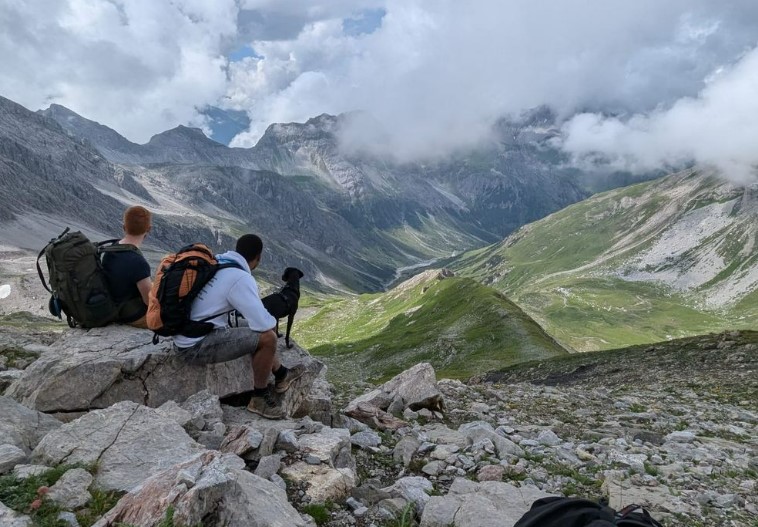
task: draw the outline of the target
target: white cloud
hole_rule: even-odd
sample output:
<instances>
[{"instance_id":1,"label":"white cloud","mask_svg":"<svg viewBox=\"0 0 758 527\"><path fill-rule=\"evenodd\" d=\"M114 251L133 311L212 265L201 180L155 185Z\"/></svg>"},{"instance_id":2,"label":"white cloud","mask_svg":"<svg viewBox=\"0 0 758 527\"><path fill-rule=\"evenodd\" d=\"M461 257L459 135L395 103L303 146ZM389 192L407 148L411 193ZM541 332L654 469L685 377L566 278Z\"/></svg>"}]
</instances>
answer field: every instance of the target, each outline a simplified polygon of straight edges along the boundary
<instances>
[{"instance_id":1,"label":"white cloud","mask_svg":"<svg viewBox=\"0 0 758 527\"><path fill-rule=\"evenodd\" d=\"M712 166L720 170L723 175L740 183L758 180L758 47L749 52L735 66L724 69L710 78L705 88L695 97L682 98L668 108L663 108L624 119L605 117L599 114L581 114L574 117L564 125L563 148L579 158L607 163L618 168L634 170L653 170L668 166L679 166L693 161L699 165Z\"/></svg>"},{"instance_id":2,"label":"white cloud","mask_svg":"<svg viewBox=\"0 0 758 527\"><path fill-rule=\"evenodd\" d=\"M301 121L323 112L334 113L362 109L373 115L388 134L385 149L402 157L431 154L475 143L487 135L490 125L497 117L547 103L567 117L578 110L628 112L649 111L701 91L708 76L758 41L758 4L741 0L716 4L707 0L686 0L589 3L583 0L555 2L526 2L518 0L465 3L449 1L387 0L382 26L373 34L356 36L343 34L338 18L308 24L294 39L251 42L259 58L232 65L228 105L248 110L252 129L236 138L234 145L251 146L271 122ZM375 134L361 127L350 128L351 144L375 144Z\"/></svg>"},{"instance_id":3,"label":"white cloud","mask_svg":"<svg viewBox=\"0 0 758 527\"><path fill-rule=\"evenodd\" d=\"M223 51L226 40L235 38L237 7L233 0L156 2L152 0L107 1L99 0L42 0L34 2L5 2L0 9L0 94L36 110L53 102L62 104L87 117L111 126L135 141L144 142L153 134L184 123L198 123L200 118L196 109L215 102L225 93L227 81Z\"/></svg>"},{"instance_id":4,"label":"white cloud","mask_svg":"<svg viewBox=\"0 0 758 527\"><path fill-rule=\"evenodd\" d=\"M584 0L482 0L477 2L408 0L181 0L166 2L150 0L11 0L0 5L0 93L34 109L56 102L112 127L136 142L178 124L203 124L199 109L210 104L247 111L252 127L235 139L234 145L251 146L271 122L303 121L318 114L362 110L373 116L348 129L350 146L369 146L404 157L442 153L475 143L487 136L491 123L502 115L549 103L566 118L580 111L640 116L615 122L587 116L575 119L568 128L584 135L572 135L566 145L578 154L601 148L630 164L637 151L623 151L609 138L622 133L652 154L635 161L640 167L651 160L688 158L696 146L699 152L714 152L682 134L661 153L659 143L642 137L659 132L666 108L694 119L713 115L686 107L717 105L712 92L721 80L708 80L717 69L727 67L758 42L758 3L753 0L652 0L588 2ZM367 13L385 13L380 24L368 23L373 32L349 31L346 19L359 20ZM229 63L226 57L238 50L252 50L255 55ZM724 89L737 89L738 83L726 83ZM720 112L738 107L719 104Z\"/></svg>"}]
</instances>

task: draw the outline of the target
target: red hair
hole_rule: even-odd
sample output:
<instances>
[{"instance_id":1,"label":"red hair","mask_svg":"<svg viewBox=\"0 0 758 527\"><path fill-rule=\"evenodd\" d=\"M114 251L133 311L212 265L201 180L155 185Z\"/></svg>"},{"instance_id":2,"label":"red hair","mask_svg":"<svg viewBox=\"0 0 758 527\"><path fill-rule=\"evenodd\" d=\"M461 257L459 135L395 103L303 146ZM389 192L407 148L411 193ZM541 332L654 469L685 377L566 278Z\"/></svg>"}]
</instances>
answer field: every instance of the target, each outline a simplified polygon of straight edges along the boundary
<instances>
[{"instance_id":1,"label":"red hair","mask_svg":"<svg viewBox=\"0 0 758 527\"><path fill-rule=\"evenodd\" d=\"M139 236L149 231L151 227L151 213L145 208L141 206L132 206L127 209L124 214L123 221L124 231L129 235Z\"/></svg>"}]
</instances>

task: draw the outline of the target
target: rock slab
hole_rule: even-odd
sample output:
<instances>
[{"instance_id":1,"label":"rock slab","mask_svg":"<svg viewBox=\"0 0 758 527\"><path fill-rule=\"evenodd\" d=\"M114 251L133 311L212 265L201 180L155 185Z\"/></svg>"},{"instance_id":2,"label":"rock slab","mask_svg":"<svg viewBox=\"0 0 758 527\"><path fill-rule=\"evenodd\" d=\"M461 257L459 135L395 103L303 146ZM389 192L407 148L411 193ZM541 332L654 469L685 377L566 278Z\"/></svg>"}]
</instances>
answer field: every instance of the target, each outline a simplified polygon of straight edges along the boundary
<instances>
[{"instance_id":1,"label":"rock slab","mask_svg":"<svg viewBox=\"0 0 758 527\"><path fill-rule=\"evenodd\" d=\"M97 463L98 468L95 477L95 485L107 490L128 491L152 475L196 455L205 450L192 439L179 424L155 410L127 400L105 409L93 411L70 423L66 424L44 437L32 453L33 462L52 466L63 463Z\"/></svg>"},{"instance_id":2,"label":"rock slab","mask_svg":"<svg viewBox=\"0 0 758 527\"><path fill-rule=\"evenodd\" d=\"M519 487L503 482L488 481L477 483L458 477L453 483L448 494L444 496L432 496L427 502L422 515L420 527L512 527L531 506L534 501L550 495L533 486L528 485Z\"/></svg>"},{"instance_id":3,"label":"rock slab","mask_svg":"<svg viewBox=\"0 0 758 527\"><path fill-rule=\"evenodd\" d=\"M150 332L124 326L110 326L86 331L70 330L24 372L7 390L7 395L29 407L48 413L86 411L105 408L122 401L131 401L156 408L171 400L183 401L199 391L206 390L222 398L252 391L252 363L247 357L223 363L204 365L189 365L173 351L170 339L153 346ZM312 383L324 365L296 346L288 350L282 340L278 352L283 363L288 367L303 362L308 373L296 381L285 400L288 411L293 412L301 405L310 392Z\"/></svg>"},{"instance_id":4,"label":"rock slab","mask_svg":"<svg viewBox=\"0 0 758 527\"><path fill-rule=\"evenodd\" d=\"M166 509L170 506L174 509L174 525L222 525L226 527L306 527L306 523L292 506L288 503L286 493L274 484L246 471L244 462L238 456L212 451L206 451L193 458L154 475L121 499L115 507L96 523L93 527L114 527L118 525L155 526L164 518Z\"/></svg>"},{"instance_id":5,"label":"rock slab","mask_svg":"<svg viewBox=\"0 0 758 527\"><path fill-rule=\"evenodd\" d=\"M26 407L8 397L0 396L0 444L12 445L29 454L46 434L62 425L57 419Z\"/></svg>"}]
</instances>

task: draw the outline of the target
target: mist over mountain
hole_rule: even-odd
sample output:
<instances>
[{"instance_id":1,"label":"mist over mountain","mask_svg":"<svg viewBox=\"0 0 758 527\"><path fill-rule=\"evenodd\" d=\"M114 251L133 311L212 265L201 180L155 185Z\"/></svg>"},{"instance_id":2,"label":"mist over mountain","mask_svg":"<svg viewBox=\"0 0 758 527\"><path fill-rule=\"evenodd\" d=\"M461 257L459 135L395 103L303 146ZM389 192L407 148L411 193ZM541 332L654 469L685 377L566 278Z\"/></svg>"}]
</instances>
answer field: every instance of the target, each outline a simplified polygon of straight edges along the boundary
<instances>
[{"instance_id":1,"label":"mist over mountain","mask_svg":"<svg viewBox=\"0 0 758 527\"><path fill-rule=\"evenodd\" d=\"M67 222L103 233L119 231L121 209L140 202L158 214L153 242L163 249L175 249L190 241L203 241L219 247L243 232L260 232L270 251L262 271L274 280L281 266L297 265L312 276L317 289L379 290L394 279L398 269L496 241L521 226L589 195L576 181L577 172L564 164L566 159L549 144L555 133L552 114L539 112L520 122L500 121L495 139L483 147L422 163L403 163L362 152L345 152L340 138L352 115L314 117L305 123L272 124L257 146L251 149L229 148L206 137L200 129L181 127L158 134L143 146L131 142L114 131L56 104L36 115L6 100L15 110L16 120L6 123L0 132L31 151L28 158L50 157L39 137L52 134L56 142L82 153L94 167L85 172L78 166L47 186L47 199L30 199L18 192L13 197L21 209L59 219L23 247L36 246ZM56 194L68 194L72 177L95 195L91 206L56 204ZM8 193L16 182L13 171L7 171ZM27 120L40 129L27 127Z\"/></svg>"}]
</instances>

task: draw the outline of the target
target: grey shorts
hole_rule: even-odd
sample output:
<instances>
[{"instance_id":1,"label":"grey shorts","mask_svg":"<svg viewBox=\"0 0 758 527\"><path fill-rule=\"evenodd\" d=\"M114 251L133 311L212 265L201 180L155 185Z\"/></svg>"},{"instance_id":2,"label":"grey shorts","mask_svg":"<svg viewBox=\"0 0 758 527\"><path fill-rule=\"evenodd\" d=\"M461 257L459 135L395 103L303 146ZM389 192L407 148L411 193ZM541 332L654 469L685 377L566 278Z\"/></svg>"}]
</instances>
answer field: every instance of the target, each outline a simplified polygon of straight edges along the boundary
<instances>
[{"instance_id":1,"label":"grey shorts","mask_svg":"<svg viewBox=\"0 0 758 527\"><path fill-rule=\"evenodd\" d=\"M230 361L245 356L252 356L257 348L261 334L246 327L232 327L213 330L200 342L188 348L177 348L177 352L181 358L189 364L209 364Z\"/></svg>"}]
</instances>

